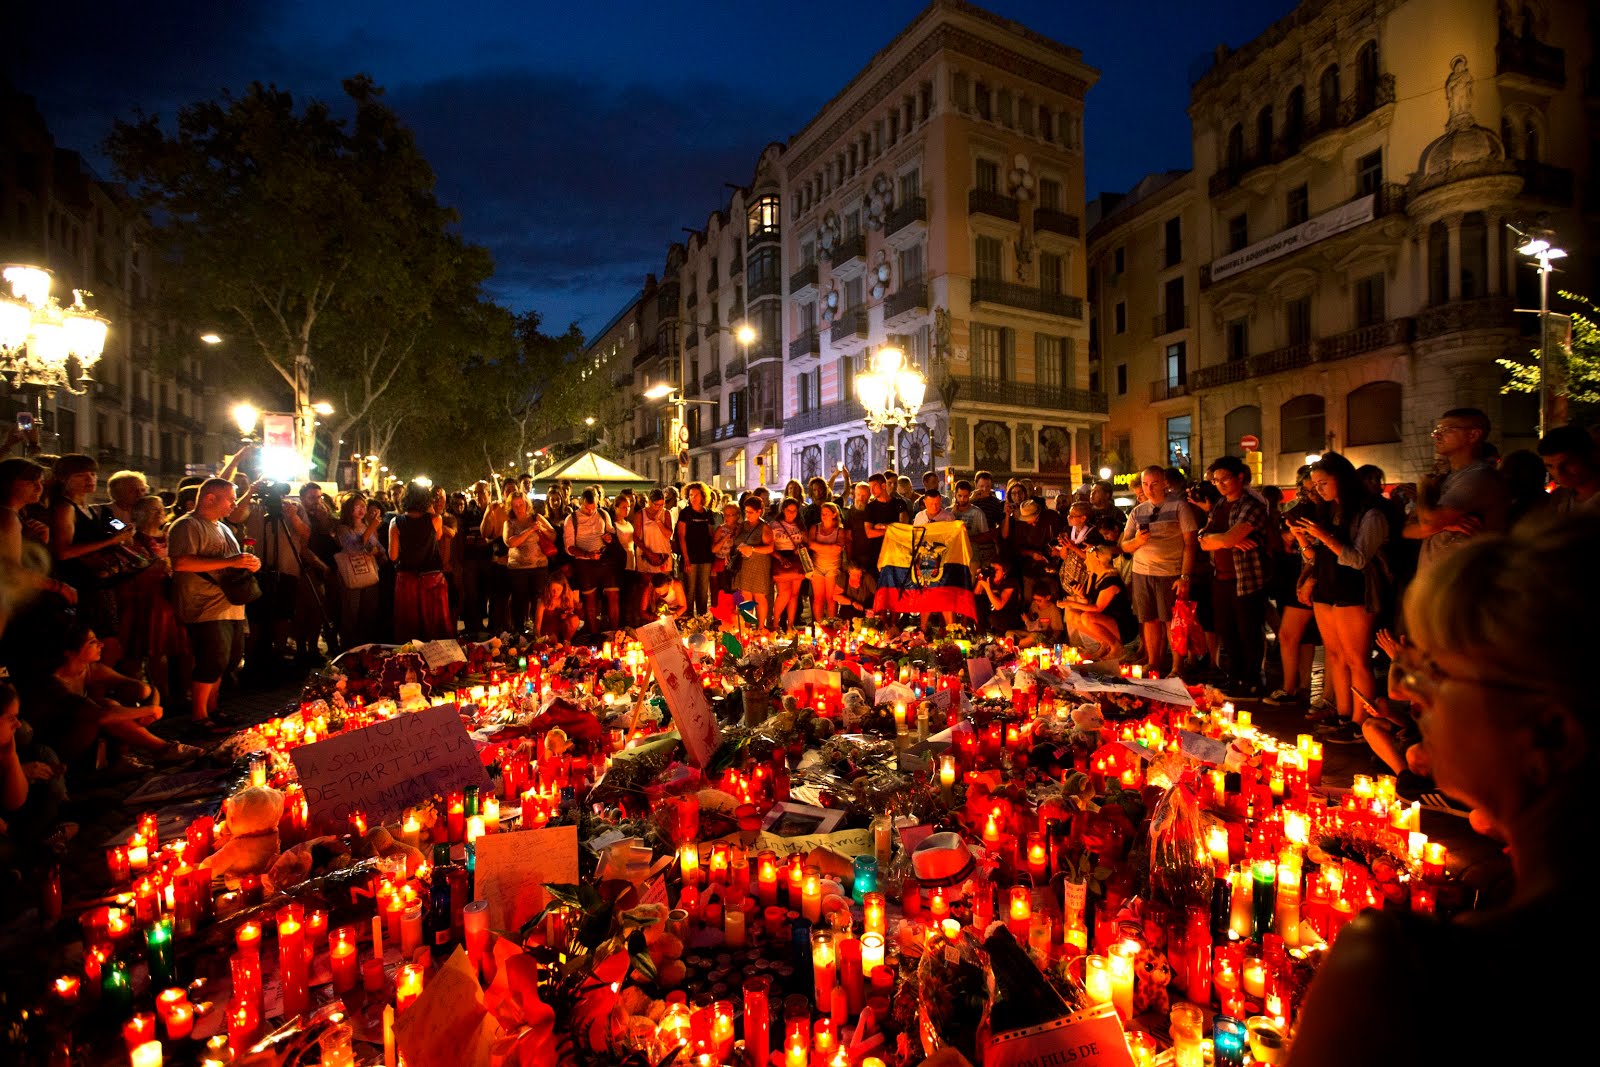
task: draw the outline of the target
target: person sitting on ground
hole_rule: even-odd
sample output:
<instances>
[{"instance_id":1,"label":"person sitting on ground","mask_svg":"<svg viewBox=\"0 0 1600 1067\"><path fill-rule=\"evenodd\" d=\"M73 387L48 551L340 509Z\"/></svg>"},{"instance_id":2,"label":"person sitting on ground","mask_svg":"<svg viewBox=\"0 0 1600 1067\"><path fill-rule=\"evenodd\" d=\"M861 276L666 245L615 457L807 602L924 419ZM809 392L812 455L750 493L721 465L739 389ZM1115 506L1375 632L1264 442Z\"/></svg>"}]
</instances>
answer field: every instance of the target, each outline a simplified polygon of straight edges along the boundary
<instances>
[{"instance_id":1,"label":"person sitting on ground","mask_svg":"<svg viewBox=\"0 0 1600 1067\"><path fill-rule=\"evenodd\" d=\"M846 578L842 586L838 589L835 604L838 617L846 620L858 618L865 619L873 616L877 590L876 578L854 559L848 563Z\"/></svg>"},{"instance_id":2,"label":"person sitting on ground","mask_svg":"<svg viewBox=\"0 0 1600 1067\"><path fill-rule=\"evenodd\" d=\"M1126 581L1117 567L1115 549L1108 545L1097 545L1086 550L1085 561L1091 578L1083 595L1070 594L1060 602L1069 632L1075 636L1075 644L1097 660L1118 659L1123 655L1125 645L1136 637L1139 631Z\"/></svg>"},{"instance_id":3,"label":"person sitting on ground","mask_svg":"<svg viewBox=\"0 0 1600 1067\"><path fill-rule=\"evenodd\" d=\"M1060 588L1048 580L1041 580L1034 588L1031 603L1024 617L1025 635L1018 640L1018 647L1046 646L1061 643L1065 630L1065 622L1063 613L1057 602L1061 596Z\"/></svg>"},{"instance_id":4,"label":"person sitting on ground","mask_svg":"<svg viewBox=\"0 0 1600 1067\"><path fill-rule=\"evenodd\" d=\"M1416 709L1424 764L1443 793L1472 809L1472 825L1507 843L1513 884L1506 904L1443 921L1407 910L1367 910L1343 928L1307 991L1289 1058L1290 1067L1398 1067L1411 1064L1553 1062L1570 1057L1571 1032L1562 1026L1528 1026L1525 1019L1504 1011L1506 985L1486 975L1564 974L1574 950L1570 938L1550 935L1591 905L1592 857L1576 844L1592 834L1592 784L1600 770L1600 706L1593 697L1593 628L1581 623L1600 599L1600 515L1583 513L1470 540L1423 570L1406 594L1403 611L1411 646L1399 651L1400 688ZM1592 980L1543 984L1539 1009L1545 1019L1582 1018L1592 1007Z\"/></svg>"},{"instance_id":5,"label":"person sitting on ground","mask_svg":"<svg viewBox=\"0 0 1600 1067\"><path fill-rule=\"evenodd\" d=\"M552 569L548 582L535 606L534 632L538 635L549 636L565 642L570 640L584 625L582 596L572 585L570 563Z\"/></svg>"},{"instance_id":6,"label":"person sitting on ground","mask_svg":"<svg viewBox=\"0 0 1600 1067\"><path fill-rule=\"evenodd\" d=\"M681 619L689 610L683 583L667 573L657 573L650 577L651 597L647 621L652 621L659 616L668 616L675 620Z\"/></svg>"},{"instance_id":7,"label":"person sitting on ground","mask_svg":"<svg viewBox=\"0 0 1600 1067\"><path fill-rule=\"evenodd\" d=\"M25 717L36 729L38 741L52 748L69 767L89 772L97 766L101 741L120 746L159 765L183 763L202 755L202 749L164 740L147 729L163 715L155 689L146 682L122 675L101 663L102 642L85 623L72 622L60 638L53 671L34 692L28 694ZM125 755L113 768L114 773L142 772L149 766Z\"/></svg>"}]
</instances>

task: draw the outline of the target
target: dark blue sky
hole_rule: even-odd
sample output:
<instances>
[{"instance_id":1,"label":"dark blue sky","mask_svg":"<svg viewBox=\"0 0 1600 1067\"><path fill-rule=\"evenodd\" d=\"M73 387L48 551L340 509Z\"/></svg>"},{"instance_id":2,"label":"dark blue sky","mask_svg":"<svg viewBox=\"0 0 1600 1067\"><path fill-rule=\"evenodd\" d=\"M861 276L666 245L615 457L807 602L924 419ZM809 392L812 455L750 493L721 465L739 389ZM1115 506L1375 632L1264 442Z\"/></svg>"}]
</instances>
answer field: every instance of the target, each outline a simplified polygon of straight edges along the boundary
<instances>
[{"instance_id":1,"label":"dark blue sky","mask_svg":"<svg viewBox=\"0 0 1600 1067\"><path fill-rule=\"evenodd\" d=\"M491 0L427 3L416 0L156 0L148 5L86 0L64 14L48 5L27 5L0 56L20 88L37 96L59 142L96 158L111 119L140 110L170 116L178 104L259 80L332 99L343 76L366 71L385 87L439 174L441 199L459 208L464 232L495 252L495 294L519 309L538 309L552 328L575 319L587 333L603 325L688 226L698 227L725 198L724 182L744 184L763 145L789 137L925 5L917 1L843 5L601 0L567 3ZM1189 165L1187 72L1218 43L1242 44L1293 7L1293 0L1210 2L1078 3L1061 0L995 0L984 6L1077 48L1103 75L1087 99L1086 144L1089 194L1130 187L1144 172Z\"/></svg>"}]
</instances>

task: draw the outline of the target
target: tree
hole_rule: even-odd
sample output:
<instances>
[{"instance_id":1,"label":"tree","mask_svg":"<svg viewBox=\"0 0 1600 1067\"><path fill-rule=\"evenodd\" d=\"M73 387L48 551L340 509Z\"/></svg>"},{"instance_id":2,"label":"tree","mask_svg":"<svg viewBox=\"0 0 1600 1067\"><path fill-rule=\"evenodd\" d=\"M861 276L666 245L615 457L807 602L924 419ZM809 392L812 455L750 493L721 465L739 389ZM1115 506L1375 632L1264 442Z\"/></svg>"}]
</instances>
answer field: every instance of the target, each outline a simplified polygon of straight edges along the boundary
<instances>
[{"instance_id":1,"label":"tree","mask_svg":"<svg viewBox=\"0 0 1600 1067\"><path fill-rule=\"evenodd\" d=\"M1600 305L1574 293L1563 291L1558 295L1583 309L1571 313L1571 346L1553 348L1548 355L1555 395L1553 406L1559 408L1564 399L1570 416L1591 422L1600 412L1600 323ZM1496 361L1508 372L1508 379L1501 389L1503 393L1539 393L1541 378L1539 357L1540 348L1531 350L1531 362L1504 358ZM1567 421L1558 415L1556 421Z\"/></svg>"},{"instance_id":2,"label":"tree","mask_svg":"<svg viewBox=\"0 0 1600 1067\"><path fill-rule=\"evenodd\" d=\"M299 107L289 92L255 82L243 93L181 107L170 133L155 115L117 123L107 143L112 162L153 214L163 268L158 298L163 311L197 328L215 329L251 348L308 427L312 402L337 397L333 440L350 439L411 365L436 322L481 302L481 286L493 270L488 253L451 233L456 214L436 201L434 175L408 130L382 100L382 90L363 74L344 81L348 119L315 99ZM329 468L338 463L337 444Z\"/></svg>"}]
</instances>

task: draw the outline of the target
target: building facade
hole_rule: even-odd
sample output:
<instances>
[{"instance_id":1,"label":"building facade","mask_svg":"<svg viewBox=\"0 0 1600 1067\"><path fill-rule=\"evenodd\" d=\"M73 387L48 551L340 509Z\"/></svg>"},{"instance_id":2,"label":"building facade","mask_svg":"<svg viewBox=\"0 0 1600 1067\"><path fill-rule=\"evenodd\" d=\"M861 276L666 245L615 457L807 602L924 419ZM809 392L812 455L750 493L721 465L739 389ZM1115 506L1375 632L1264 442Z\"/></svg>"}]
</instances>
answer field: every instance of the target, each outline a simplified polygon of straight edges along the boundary
<instances>
[{"instance_id":1,"label":"building facade","mask_svg":"<svg viewBox=\"0 0 1600 1067\"><path fill-rule=\"evenodd\" d=\"M895 344L928 378L918 425L896 434L895 465L915 478L928 469L1024 474L1064 486L1106 419L1105 396L1090 389L1084 243L1083 102L1096 74L1076 51L958 0L939 0L928 7L795 136L761 151L750 182L685 242L670 246L659 285L654 353L635 362L632 395L639 401L631 456L636 470L736 489L818 476L862 478L887 463L888 433L868 433L852 381L879 348ZM680 387L674 398L650 403L641 394L662 381ZM748 346L736 337L741 324L755 331Z\"/></svg>"},{"instance_id":2,"label":"building facade","mask_svg":"<svg viewBox=\"0 0 1600 1067\"><path fill-rule=\"evenodd\" d=\"M0 263L27 263L52 270L56 295L70 301L72 289L92 291L91 306L111 322L104 353L94 370L95 381L82 396L60 391L42 398L44 452L85 452L97 458L106 474L124 467L143 471L154 484L173 484L192 464L210 468L238 442L226 413L227 399L207 378L208 366L222 357L206 357L194 338L180 337L154 314L152 301L160 281L152 251L142 241L144 222L136 208L118 186L97 179L77 153L57 146L31 97L0 86ZM19 409L39 410L37 390L14 390L7 383L0 415L9 421Z\"/></svg>"},{"instance_id":3,"label":"building facade","mask_svg":"<svg viewBox=\"0 0 1600 1067\"><path fill-rule=\"evenodd\" d=\"M1430 429L1442 410L1469 405L1488 411L1503 451L1533 443L1538 405L1526 395L1504 395L1500 357L1524 358L1537 341L1538 281L1517 232L1549 227L1570 253L1557 287L1588 291L1596 198L1593 33L1584 5L1510 0L1308 0L1237 52L1220 51L1215 65L1191 89L1198 311L1190 328L1181 375L1169 366L1167 337L1110 348L1107 318L1097 318L1101 378L1126 364L1130 381L1153 381L1148 428L1136 431L1137 413L1113 418L1104 446L1129 441L1128 465L1170 461L1171 418L1189 418L1192 457L1200 464L1258 439L1265 480L1287 485L1307 457L1332 449L1408 480L1431 464ZM1138 210L1120 225L1112 213L1093 235L1091 258L1100 268L1124 236ZM1122 278L1149 302L1168 282L1160 265ZM1096 314L1116 313L1103 296Z\"/></svg>"}]
</instances>

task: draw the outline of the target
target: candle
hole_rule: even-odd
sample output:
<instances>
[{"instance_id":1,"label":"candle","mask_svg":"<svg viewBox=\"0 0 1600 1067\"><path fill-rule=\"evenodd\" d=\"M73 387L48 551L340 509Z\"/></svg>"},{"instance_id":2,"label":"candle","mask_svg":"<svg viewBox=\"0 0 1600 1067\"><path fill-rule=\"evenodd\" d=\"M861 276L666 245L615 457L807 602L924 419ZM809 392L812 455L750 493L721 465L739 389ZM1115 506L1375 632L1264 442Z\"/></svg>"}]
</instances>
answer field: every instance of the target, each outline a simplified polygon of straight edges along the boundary
<instances>
[{"instance_id":1,"label":"candle","mask_svg":"<svg viewBox=\"0 0 1600 1067\"><path fill-rule=\"evenodd\" d=\"M403 955L410 958L422 943L422 904L416 903L408 906L404 912L400 924L400 947Z\"/></svg>"},{"instance_id":2,"label":"candle","mask_svg":"<svg viewBox=\"0 0 1600 1067\"><path fill-rule=\"evenodd\" d=\"M304 925L297 914L298 908L293 904L278 911L278 936L280 975L283 1003L283 1013L286 1017L298 1015L310 1009L310 1004L305 946Z\"/></svg>"},{"instance_id":3,"label":"candle","mask_svg":"<svg viewBox=\"0 0 1600 1067\"><path fill-rule=\"evenodd\" d=\"M139 1046L155 1039L155 1016L150 1013L139 1013L134 1015L124 1024L123 1031L124 1040L127 1048L131 1052Z\"/></svg>"},{"instance_id":4,"label":"candle","mask_svg":"<svg viewBox=\"0 0 1600 1067\"><path fill-rule=\"evenodd\" d=\"M712 1040L715 1047L715 1054L718 1062L725 1062L731 1053L734 1045L735 1033L733 1003L728 1000L717 1000L713 1006Z\"/></svg>"},{"instance_id":5,"label":"candle","mask_svg":"<svg viewBox=\"0 0 1600 1067\"><path fill-rule=\"evenodd\" d=\"M1037 883L1045 878L1048 873L1048 853L1043 834L1039 832L1030 832L1027 836L1027 862L1030 873Z\"/></svg>"},{"instance_id":6,"label":"candle","mask_svg":"<svg viewBox=\"0 0 1600 1067\"><path fill-rule=\"evenodd\" d=\"M827 1015L817 1018L813 1026L813 1050L818 1057L819 1063L827 1064L831 1058L831 1054L837 1050L838 1044L834 1028L833 1019Z\"/></svg>"},{"instance_id":7,"label":"candle","mask_svg":"<svg viewBox=\"0 0 1600 1067\"><path fill-rule=\"evenodd\" d=\"M731 906L725 911L724 920L724 932L725 944L732 948L742 948L746 943L746 917L745 912L737 907Z\"/></svg>"},{"instance_id":8,"label":"candle","mask_svg":"<svg viewBox=\"0 0 1600 1067\"><path fill-rule=\"evenodd\" d=\"M802 1020L797 1020L798 1025L791 1025L786 1037L784 1067L809 1067L809 1053L810 1043L807 1024Z\"/></svg>"},{"instance_id":9,"label":"candle","mask_svg":"<svg viewBox=\"0 0 1600 1067\"><path fill-rule=\"evenodd\" d=\"M804 869L801 890L801 910L804 917L812 923L820 922L821 910L821 873L819 867L812 865Z\"/></svg>"},{"instance_id":10,"label":"candle","mask_svg":"<svg viewBox=\"0 0 1600 1067\"><path fill-rule=\"evenodd\" d=\"M114 887L126 883L131 875L131 867L128 847L122 846L115 846L107 849L107 862L110 881Z\"/></svg>"},{"instance_id":11,"label":"candle","mask_svg":"<svg viewBox=\"0 0 1600 1067\"><path fill-rule=\"evenodd\" d=\"M937 928L949 916L949 905L942 889L934 889L929 901L929 913L933 928Z\"/></svg>"},{"instance_id":12,"label":"candle","mask_svg":"<svg viewBox=\"0 0 1600 1067\"><path fill-rule=\"evenodd\" d=\"M768 849L758 854L757 865L757 875L759 899L763 908L775 906L777 897L777 861L774 853Z\"/></svg>"},{"instance_id":13,"label":"candle","mask_svg":"<svg viewBox=\"0 0 1600 1067\"><path fill-rule=\"evenodd\" d=\"M861 950L861 964L863 976L870 979L875 971L885 963L885 936L879 932L869 932L864 934L860 940Z\"/></svg>"},{"instance_id":14,"label":"candle","mask_svg":"<svg viewBox=\"0 0 1600 1067\"><path fill-rule=\"evenodd\" d=\"M1135 959L1140 949L1137 942L1125 940L1111 946L1107 955L1111 986L1112 1002L1125 1026L1133 1020L1133 997L1135 977Z\"/></svg>"},{"instance_id":15,"label":"candle","mask_svg":"<svg viewBox=\"0 0 1600 1067\"><path fill-rule=\"evenodd\" d=\"M1286 947L1298 947L1302 894L1301 871L1298 866L1281 864L1278 869L1278 877L1274 919L1274 931L1282 937Z\"/></svg>"},{"instance_id":16,"label":"candle","mask_svg":"<svg viewBox=\"0 0 1600 1067\"><path fill-rule=\"evenodd\" d=\"M396 977L396 1012L404 1011L420 996L423 985L423 969L415 964L408 963L401 966Z\"/></svg>"},{"instance_id":17,"label":"candle","mask_svg":"<svg viewBox=\"0 0 1600 1067\"><path fill-rule=\"evenodd\" d=\"M1112 981L1109 961L1105 956L1091 955L1086 958L1085 967L1085 995L1093 1005L1113 1003Z\"/></svg>"},{"instance_id":18,"label":"candle","mask_svg":"<svg viewBox=\"0 0 1600 1067\"><path fill-rule=\"evenodd\" d=\"M356 937L353 928L343 927L336 931L334 939L330 947L329 958L333 989L337 994L354 990L358 976Z\"/></svg>"},{"instance_id":19,"label":"candle","mask_svg":"<svg viewBox=\"0 0 1600 1067\"><path fill-rule=\"evenodd\" d=\"M957 772L955 754L947 752L940 758L939 775L940 786L943 799L948 803L953 800L953 789L956 779Z\"/></svg>"},{"instance_id":20,"label":"candle","mask_svg":"<svg viewBox=\"0 0 1600 1067\"><path fill-rule=\"evenodd\" d=\"M159 1040L148 1040L133 1048L130 1053L131 1067L162 1067L163 1060L162 1046Z\"/></svg>"},{"instance_id":21,"label":"candle","mask_svg":"<svg viewBox=\"0 0 1600 1067\"><path fill-rule=\"evenodd\" d=\"M1437 842L1429 842L1423 847L1422 866L1422 872L1424 879L1430 882L1436 882L1443 878L1449 852L1444 844Z\"/></svg>"},{"instance_id":22,"label":"candle","mask_svg":"<svg viewBox=\"0 0 1600 1067\"><path fill-rule=\"evenodd\" d=\"M700 866L698 845L691 843L682 845L678 853L683 884L687 886L698 884Z\"/></svg>"},{"instance_id":23,"label":"candle","mask_svg":"<svg viewBox=\"0 0 1600 1067\"><path fill-rule=\"evenodd\" d=\"M469 844L475 844L486 832L484 818L480 815L473 815L466 818L465 840Z\"/></svg>"},{"instance_id":24,"label":"candle","mask_svg":"<svg viewBox=\"0 0 1600 1067\"><path fill-rule=\"evenodd\" d=\"M1225 826L1218 824L1212 824L1207 833L1207 846L1211 861L1215 869L1220 871L1228 869L1230 861L1230 852L1228 834Z\"/></svg>"},{"instance_id":25,"label":"candle","mask_svg":"<svg viewBox=\"0 0 1600 1067\"><path fill-rule=\"evenodd\" d=\"M239 926L236 931L236 943L240 952L249 955L259 956L260 945L262 930L260 923L255 921L247 921Z\"/></svg>"},{"instance_id":26,"label":"candle","mask_svg":"<svg viewBox=\"0 0 1600 1067\"><path fill-rule=\"evenodd\" d=\"M172 1006L162 1017L167 1040L175 1041L187 1038L193 1033L194 1008L188 1002Z\"/></svg>"},{"instance_id":27,"label":"candle","mask_svg":"<svg viewBox=\"0 0 1600 1067\"><path fill-rule=\"evenodd\" d=\"M482 801L482 816L485 833L495 833L499 831L500 811L500 800L494 796L489 796Z\"/></svg>"},{"instance_id":28,"label":"candle","mask_svg":"<svg viewBox=\"0 0 1600 1067\"><path fill-rule=\"evenodd\" d=\"M875 933L881 936L886 934L886 922L885 899L883 893L873 892L865 895L863 902L863 930L867 933Z\"/></svg>"},{"instance_id":29,"label":"candle","mask_svg":"<svg viewBox=\"0 0 1600 1067\"><path fill-rule=\"evenodd\" d=\"M1259 1001L1265 995L1266 973L1265 965L1261 959L1252 957L1245 960L1242 972L1242 982L1245 993Z\"/></svg>"},{"instance_id":30,"label":"candle","mask_svg":"<svg viewBox=\"0 0 1600 1067\"><path fill-rule=\"evenodd\" d=\"M396 1039L394 1027L395 1009L392 1005L384 1007L382 1019L384 1054L384 1067L397 1067L397 1058Z\"/></svg>"},{"instance_id":31,"label":"candle","mask_svg":"<svg viewBox=\"0 0 1600 1067\"><path fill-rule=\"evenodd\" d=\"M53 985L54 993L63 1003L70 1004L75 1003L79 996L81 988L81 981L77 976L65 975L56 979Z\"/></svg>"},{"instance_id":32,"label":"candle","mask_svg":"<svg viewBox=\"0 0 1600 1067\"><path fill-rule=\"evenodd\" d=\"M1201 1008L1191 1003L1177 1003L1170 1008L1170 1031L1174 1047L1175 1067L1203 1067L1202 1041L1204 1032L1204 1015Z\"/></svg>"},{"instance_id":33,"label":"candle","mask_svg":"<svg viewBox=\"0 0 1600 1067\"><path fill-rule=\"evenodd\" d=\"M385 940L398 945L401 941L401 932L404 916L407 909L407 901L401 892L391 892L383 899L381 923L378 917L374 917L374 955L381 959L383 955L383 945Z\"/></svg>"},{"instance_id":34,"label":"candle","mask_svg":"<svg viewBox=\"0 0 1600 1067\"><path fill-rule=\"evenodd\" d=\"M1255 862L1251 869L1253 913L1253 935L1258 939L1271 929L1275 906L1275 893L1277 877L1276 864L1271 859L1262 859Z\"/></svg>"},{"instance_id":35,"label":"candle","mask_svg":"<svg viewBox=\"0 0 1600 1067\"><path fill-rule=\"evenodd\" d=\"M464 839L465 833L465 801L463 792L452 792L447 799L447 831L449 844L461 843Z\"/></svg>"},{"instance_id":36,"label":"candle","mask_svg":"<svg viewBox=\"0 0 1600 1067\"><path fill-rule=\"evenodd\" d=\"M710 856L709 877L710 884L719 885L727 884L729 877L729 859L726 845L720 844L714 845Z\"/></svg>"},{"instance_id":37,"label":"candle","mask_svg":"<svg viewBox=\"0 0 1600 1067\"><path fill-rule=\"evenodd\" d=\"M819 1006L826 1005L831 997L836 975L836 962L832 929L819 929L812 934L812 955L814 970L814 979L815 1001Z\"/></svg>"},{"instance_id":38,"label":"candle","mask_svg":"<svg viewBox=\"0 0 1600 1067\"><path fill-rule=\"evenodd\" d=\"M1027 930L1032 914L1030 889L1023 886L1013 886L1010 891L1008 912L1007 914L1008 924L1014 936L1021 942L1027 938Z\"/></svg>"}]
</instances>

